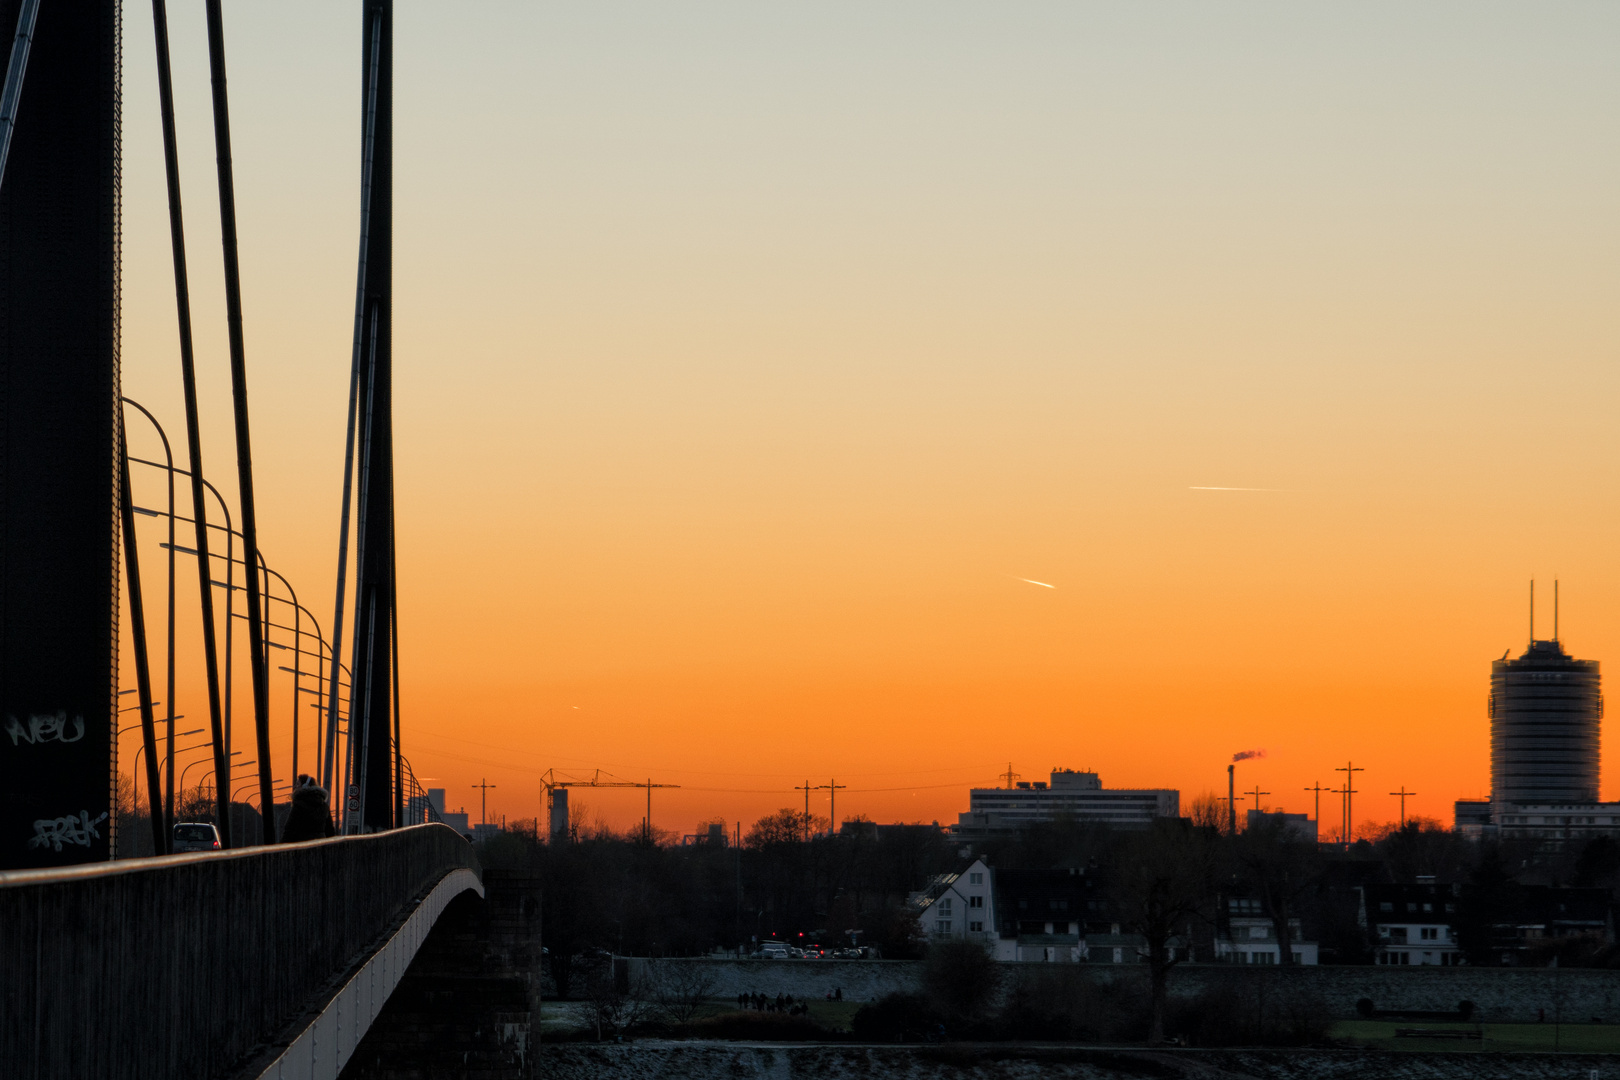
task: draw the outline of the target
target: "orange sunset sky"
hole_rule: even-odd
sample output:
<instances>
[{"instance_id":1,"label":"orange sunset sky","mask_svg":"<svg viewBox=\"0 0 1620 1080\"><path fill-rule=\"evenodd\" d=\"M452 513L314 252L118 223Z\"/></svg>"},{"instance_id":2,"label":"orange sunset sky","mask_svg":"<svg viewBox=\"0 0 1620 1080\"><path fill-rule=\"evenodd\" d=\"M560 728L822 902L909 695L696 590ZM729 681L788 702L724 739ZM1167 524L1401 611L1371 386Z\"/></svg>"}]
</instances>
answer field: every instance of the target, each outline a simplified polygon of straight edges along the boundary
<instances>
[{"instance_id":1,"label":"orange sunset sky","mask_svg":"<svg viewBox=\"0 0 1620 1080\"><path fill-rule=\"evenodd\" d=\"M417 774L475 813L485 777L491 817L534 817L546 768L683 785L654 795L654 824L678 832L803 804L793 785L839 781L838 816L949 822L1009 764L1029 780L1057 765L1098 770L1106 785L1221 790L1234 751L1266 750L1237 774L1267 805L1301 812L1348 758L1360 765L1356 819L1393 820L1400 786L1419 792L1408 811L1449 820L1452 799L1488 795L1488 662L1525 644L1527 580L1537 578L1542 637L1551 634L1551 580L1562 580L1561 634L1574 655L1620 664L1620 324L1620 6L1597 3L1225 3L432 4L398 0L395 48L395 412L404 748ZM306 0L225 8L262 548L325 624L331 619L359 208L359 7ZM130 3L124 16L123 363L125 393L151 408L185 445L149 9ZM202 10L182 4L171 15L207 466L227 494L235 479ZM205 726L193 567L181 561L177 710ZM141 519L158 686L162 687L160 527ZM615 827L640 821L641 793L602 790L574 797ZM276 773L291 775L290 679L274 685ZM245 661L237 672L236 744L252 753ZM137 501L157 506L162 485L138 472ZM132 424L133 450L154 457L156 438Z\"/></svg>"}]
</instances>

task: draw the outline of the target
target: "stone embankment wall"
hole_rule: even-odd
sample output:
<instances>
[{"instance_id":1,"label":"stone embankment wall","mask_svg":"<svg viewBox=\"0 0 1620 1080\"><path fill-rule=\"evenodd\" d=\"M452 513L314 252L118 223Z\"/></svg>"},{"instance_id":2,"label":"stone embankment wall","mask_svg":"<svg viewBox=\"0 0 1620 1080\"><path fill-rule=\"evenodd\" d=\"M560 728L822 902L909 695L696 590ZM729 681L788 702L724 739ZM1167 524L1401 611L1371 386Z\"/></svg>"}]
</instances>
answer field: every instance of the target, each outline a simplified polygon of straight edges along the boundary
<instances>
[{"instance_id":1,"label":"stone embankment wall","mask_svg":"<svg viewBox=\"0 0 1620 1080\"><path fill-rule=\"evenodd\" d=\"M938 1080L942 1077L970 1080L1206 1080L1217 1077L1263 1080L1462 1080L1566 1080L1615 1076L1614 1059L1595 1055L1415 1053L1364 1051L1257 1051L1119 1050L1060 1047L964 1045L922 1046L771 1046L641 1040L620 1045L578 1043L541 1045L537 1054L537 1074L552 1080L770 1080Z\"/></svg>"},{"instance_id":2,"label":"stone embankment wall","mask_svg":"<svg viewBox=\"0 0 1620 1080\"><path fill-rule=\"evenodd\" d=\"M1181 965L1171 971L1171 995L1192 997L1233 980L1279 985L1289 992L1316 995L1340 1018L1355 1018L1357 1001L1369 998L1379 1010L1451 1011L1463 1001L1473 1002L1478 1020L1497 1022L1535 1022L1544 1010L1547 1020L1620 1022L1620 972L1576 969L1304 966L1295 968ZM712 981L712 997L728 999L743 993L819 998L839 988L845 1000L870 1001L896 991L915 991L919 986L921 963L900 961L690 959L630 959L631 981L640 984L658 980L660 973L681 966L698 966ZM1008 977L1022 969L1050 972L1135 992L1146 991L1146 965L1005 964Z\"/></svg>"},{"instance_id":3,"label":"stone embankment wall","mask_svg":"<svg viewBox=\"0 0 1620 1080\"><path fill-rule=\"evenodd\" d=\"M798 998L820 998L839 988L845 1000L872 1001L894 992L911 992L918 989L922 964L916 962L879 960L865 961L829 960L741 960L704 958L650 959L629 959L631 985L655 985L661 973L682 966L696 966L713 981L712 996L720 999L735 998L742 993L761 993L771 997L786 993Z\"/></svg>"}]
</instances>

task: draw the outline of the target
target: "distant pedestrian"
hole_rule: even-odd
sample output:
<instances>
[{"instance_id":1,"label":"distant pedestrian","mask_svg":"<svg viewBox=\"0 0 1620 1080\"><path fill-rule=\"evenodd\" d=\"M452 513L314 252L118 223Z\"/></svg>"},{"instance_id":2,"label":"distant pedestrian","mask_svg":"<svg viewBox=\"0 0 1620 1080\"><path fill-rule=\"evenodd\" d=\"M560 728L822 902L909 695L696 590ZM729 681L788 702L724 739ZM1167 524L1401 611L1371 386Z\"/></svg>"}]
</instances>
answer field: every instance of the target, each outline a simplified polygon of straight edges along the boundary
<instances>
[{"instance_id":1,"label":"distant pedestrian","mask_svg":"<svg viewBox=\"0 0 1620 1080\"><path fill-rule=\"evenodd\" d=\"M834 993L834 1000L840 1002L843 1000L842 992L841 988L835 988Z\"/></svg>"},{"instance_id":2,"label":"distant pedestrian","mask_svg":"<svg viewBox=\"0 0 1620 1080\"><path fill-rule=\"evenodd\" d=\"M335 835L335 828L332 821L326 790L318 785L313 778L305 774L300 774L291 796L291 805L281 838L282 842L288 843L319 839Z\"/></svg>"}]
</instances>

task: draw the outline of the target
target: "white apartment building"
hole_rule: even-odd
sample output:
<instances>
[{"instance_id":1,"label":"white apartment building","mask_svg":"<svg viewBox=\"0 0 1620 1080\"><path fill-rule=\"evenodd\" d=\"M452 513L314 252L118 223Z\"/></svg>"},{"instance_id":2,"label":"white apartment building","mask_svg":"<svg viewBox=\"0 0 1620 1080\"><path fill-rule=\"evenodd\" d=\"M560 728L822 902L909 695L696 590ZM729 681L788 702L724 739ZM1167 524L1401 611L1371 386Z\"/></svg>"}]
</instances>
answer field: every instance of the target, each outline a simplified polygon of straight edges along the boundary
<instances>
[{"instance_id":1,"label":"white apartment building","mask_svg":"<svg viewBox=\"0 0 1620 1080\"><path fill-rule=\"evenodd\" d=\"M1215 943L1216 960L1224 962L1261 965L1281 963L1281 944L1277 936L1274 922L1258 899L1229 898L1225 901L1226 925L1224 932L1218 934ZM1299 918L1290 918L1290 949L1293 964L1314 965L1319 964L1319 946L1317 942L1303 940L1303 933Z\"/></svg>"}]
</instances>

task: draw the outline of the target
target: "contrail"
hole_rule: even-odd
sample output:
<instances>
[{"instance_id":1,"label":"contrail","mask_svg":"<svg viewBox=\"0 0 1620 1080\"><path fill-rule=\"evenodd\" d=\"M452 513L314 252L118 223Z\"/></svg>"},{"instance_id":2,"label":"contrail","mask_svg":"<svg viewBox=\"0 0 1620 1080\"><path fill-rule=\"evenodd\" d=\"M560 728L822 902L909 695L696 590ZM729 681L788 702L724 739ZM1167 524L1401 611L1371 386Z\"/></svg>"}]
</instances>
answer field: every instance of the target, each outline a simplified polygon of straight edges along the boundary
<instances>
[{"instance_id":1,"label":"contrail","mask_svg":"<svg viewBox=\"0 0 1620 1080\"><path fill-rule=\"evenodd\" d=\"M1025 578L1016 578L1019 580L1031 584L1051 589L1055 589L1055 586L1047 583Z\"/></svg>"},{"instance_id":2,"label":"contrail","mask_svg":"<svg viewBox=\"0 0 1620 1080\"><path fill-rule=\"evenodd\" d=\"M1256 758L1263 758L1267 755L1264 750L1253 750L1240 752L1234 755L1232 759L1233 763Z\"/></svg>"},{"instance_id":3,"label":"contrail","mask_svg":"<svg viewBox=\"0 0 1620 1080\"><path fill-rule=\"evenodd\" d=\"M1251 492L1287 492L1291 489L1275 489L1251 487L1205 486L1189 486L1188 490L1207 491L1228 491Z\"/></svg>"}]
</instances>

